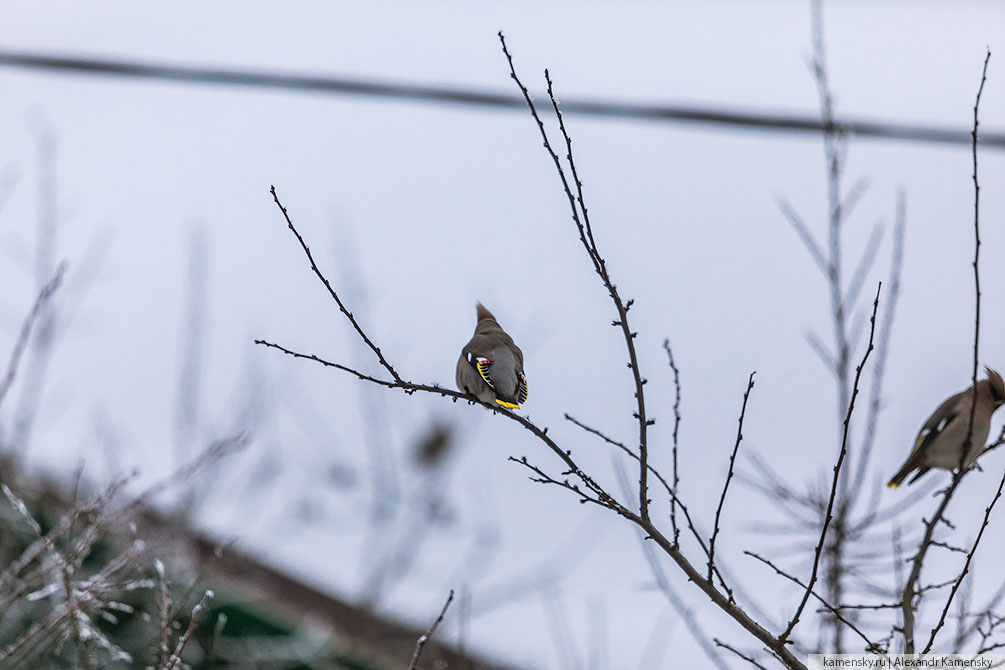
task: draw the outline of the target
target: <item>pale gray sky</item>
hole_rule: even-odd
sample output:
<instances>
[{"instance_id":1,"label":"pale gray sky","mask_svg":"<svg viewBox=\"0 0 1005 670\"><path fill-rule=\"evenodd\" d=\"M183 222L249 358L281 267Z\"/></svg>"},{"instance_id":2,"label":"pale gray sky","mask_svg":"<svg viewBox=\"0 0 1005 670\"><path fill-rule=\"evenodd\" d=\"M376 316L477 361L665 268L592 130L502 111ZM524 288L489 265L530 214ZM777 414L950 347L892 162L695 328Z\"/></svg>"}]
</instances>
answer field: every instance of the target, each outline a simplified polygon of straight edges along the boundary
<instances>
[{"instance_id":1,"label":"pale gray sky","mask_svg":"<svg viewBox=\"0 0 1005 670\"><path fill-rule=\"evenodd\" d=\"M367 326L406 378L452 385L454 360L474 326L474 301L482 300L524 349L531 394L525 409L614 487L609 451L562 420L566 411L630 442L632 388L611 306L578 243L560 187L529 114L219 87L112 80L0 69L0 169L12 166L19 178L0 214L0 351L7 351L35 292L31 271L36 219L36 138L42 125L57 137L59 255L72 265L59 308L77 314L55 355L30 458L40 468L85 465L94 477L107 476L105 452L95 446L95 416L106 416L120 437L119 468L139 466L150 480L174 464L174 410L190 236L200 229L209 245L204 402L207 438L227 430L250 385L262 386L267 407L261 441L214 478L203 522L325 588L354 600L363 590L367 469L358 381L253 345L256 337L376 370L313 275L267 193L273 183L331 279L355 278L365 289ZM656 464L667 466L673 384L660 343L670 336L683 378L682 494L710 529L748 372L759 372L745 421L745 442L798 484L828 470L836 454L833 387L803 335L810 327L830 340L826 287L775 203L784 195L820 235L827 205L820 139L568 116L594 228L622 294L637 301L632 313L654 426ZM0 9L0 47L473 86L515 93L495 33L504 30L524 81L541 92L541 69L550 67L559 95L814 112L817 96L805 63L810 51L808 2L460 3L81 3L6 1ZM582 667L590 668L590 608L604 608L610 668L646 667L643 650L654 624L671 631L670 651L661 667L705 658L655 589L631 527L558 491L533 484L506 456L525 456L549 470L559 466L524 430L469 407L388 392L371 396L387 407L394 447L401 454L432 416L458 421L464 440L449 480L457 524L428 538L409 576L386 595L380 609L419 623L436 611L451 586L472 592L471 644L503 660L538 668L576 668L556 651L545 601L536 594L490 609L493 595L559 555L575 557L575 568L559 585ZM858 140L851 145L846 185L863 176L872 184L847 229L848 254L856 257L876 219L892 225L896 188L906 191L908 219L904 288L889 361L888 387L870 487L899 467L920 423L943 397L968 385L972 338L972 191L969 148ZM844 2L827 8L827 41L838 114L968 128L986 45L994 52L982 104L985 128L1005 127L1005 67L999 57L1005 9L995 2ZM1005 202L996 186L1005 180L1005 155L981 154L984 292L982 362L1005 368ZM741 550L782 545L744 530L751 521L776 518L761 498L737 484L727 501L720 555L778 619L788 618L798 595ZM752 641L667 567L708 631L746 649ZM983 508L1003 466L998 452L963 496ZM101 247L106 257L89 292L74 291L90 249ZM271 471L252 502L230 502L262 465ZM333 488L327 471L335 464L358 472L358 490ZM312 526L291 521L306 499L324 513ZM1001 519L995 519L985 556L1002 550ZM871 284L886 275L890 247L887 234ZM406 490L430 485L405 472Z\"/></svg>"}]
</instances>

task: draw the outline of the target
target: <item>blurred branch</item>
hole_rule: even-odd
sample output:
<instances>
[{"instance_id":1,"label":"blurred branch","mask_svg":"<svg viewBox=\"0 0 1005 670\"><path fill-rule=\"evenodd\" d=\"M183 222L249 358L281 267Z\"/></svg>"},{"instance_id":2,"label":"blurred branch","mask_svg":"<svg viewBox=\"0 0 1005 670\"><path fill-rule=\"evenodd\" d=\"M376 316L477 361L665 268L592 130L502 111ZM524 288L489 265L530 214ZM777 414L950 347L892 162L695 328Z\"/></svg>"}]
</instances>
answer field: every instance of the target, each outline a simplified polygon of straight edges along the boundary
<instances>
[{"instance_id":1,"label":"blurred branch","mask_svg":"<svg viewBox=\"0 0 1005 670\"><path fill-rule=\"evenodd\" d=\"M866 432L864 436L855 474L855 481L864 481L877 431L878 418L881 407L881 394L885 377L886 364L889 354L889 344L900 293L904 254L906 222L906 207L903 189L897 191L891 267L889 272L888 287L885 299L885 309L876 352L866 426Z\"/></svg>"},{"instance_id":2,"label":"blurred branch","mask_svg":"<svg viewBox=\"0 0 1005 670\"><path fill-rule=\"evenodd\" d=\"M190 621L186 630L179 640L174 651L164 667L164 670L173 670L179 664L181 655L188 643L198 624L199 619L207 604L209 599L214 597L213 591L207 590L198 604L193 608Z\"/></svg>"},{"instance_id":3,"label":"blurred branch","mask_svg":"<svg viewBox=\"0 0 1005 670\"><path fill-rule=\"evenodd\" d=\"M425 645L433 635L440 624L443 620L447 610L454 598L454 590L451 589L447 599L442 608L438 616L426 633L421 636L417 639L414 653L409 666L409 670L416 670L420 656Z\"/></svg>"},{"instance_id":4,"label":"blurred branch","mask_svg":"<svg viewBox=\"0 0 1005 670\"><path fill-rule=\"evenodd\" d=\"M1 406L14 380L23 354L29 341L33 327L49 301L61 284L67 265L63 263L57 269L55 274L39 293L31 310L23 322L19 336L12 351L4 377L0 381L0 404Z\"/></svg>"},{"instance_id":5,"label":"blurred branch","mask_svg":"<svg viewBox=\"0 0 1005 670\"><path fill-rule=\"evenodd\" d=\"M74 591L74 597L43 619L32 625L20 638L0 652L0 667L7 661L11 660L23 648L30 648L43 636L53 631L86 602L92 599L98 591L106 587L111 576L130 565L135 558L144 550L143 542L134 542L131 546L108 563L98 574L84 582L81 588Z\"/></svg>"}]
</instances>

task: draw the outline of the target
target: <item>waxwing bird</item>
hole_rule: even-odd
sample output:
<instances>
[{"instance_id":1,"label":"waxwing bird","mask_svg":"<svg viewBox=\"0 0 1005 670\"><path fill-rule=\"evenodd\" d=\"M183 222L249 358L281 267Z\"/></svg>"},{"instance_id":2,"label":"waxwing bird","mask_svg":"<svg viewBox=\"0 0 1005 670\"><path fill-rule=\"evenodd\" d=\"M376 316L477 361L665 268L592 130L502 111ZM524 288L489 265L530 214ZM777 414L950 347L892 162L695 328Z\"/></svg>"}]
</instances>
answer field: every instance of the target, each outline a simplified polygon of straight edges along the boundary
<instances>
[{"instance_id":1,"label":"waxwing bird","mask_svg":"<svg viewBox=\"0 0 1005 670\"><path fill-rule=\"evenodd\" d=\"M456 382L460 391L470 394L487 403L496 403L509 409L518 409L528 396L528 388L523 369L523 356L520 349L498 323L493 315L479 302L476 311L477 321L473 337L463 349L457 363L456 372Z\"/></svg>"},{"instance_id":2,"label":"waxwing bird","mask_svg":"<svg viewBox=\"0 0 1005 670\"><path fill-rule=\"evenodd\" d=\"M987 379L977 382L976 407L973 413L973 426L970 430L970 418L974 400L973 386L952 396L940 405L924 424L917 436L914 448L904 464L888 483L888 487L897 488L910 473L918 471L908 483L913 483L933 467L951 470L961 466L970 467L983 450L989 434L991 418L995 410L1005 403L1005 383L998 373L985 366ZM968 430L971 434L964 459L963 452Z\"/></svg>"}]
</instances>

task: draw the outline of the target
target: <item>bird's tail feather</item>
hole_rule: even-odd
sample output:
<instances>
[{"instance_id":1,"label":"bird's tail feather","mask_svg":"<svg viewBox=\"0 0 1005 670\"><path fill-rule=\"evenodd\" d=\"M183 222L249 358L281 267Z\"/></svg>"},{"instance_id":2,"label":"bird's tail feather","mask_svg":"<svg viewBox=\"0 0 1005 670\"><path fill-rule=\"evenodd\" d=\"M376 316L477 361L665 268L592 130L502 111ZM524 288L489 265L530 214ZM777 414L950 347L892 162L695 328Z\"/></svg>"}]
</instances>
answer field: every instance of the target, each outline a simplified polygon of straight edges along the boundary
<instances>
[{"instance_id":1,"label":"bird's tail feather","mask_svg":"<svg viewBox=\"0 0 1005 670\"><path fill-rule=\"evenodd\" d=\"M923 466L920 452L915 451L908 459L894 476L887 483L888 488L896 489L901 485L905 478L915 470L919 469L918 474L908 483L913 483L916 479L926 472L929 468Z\"/></svg>"}]
</instances>

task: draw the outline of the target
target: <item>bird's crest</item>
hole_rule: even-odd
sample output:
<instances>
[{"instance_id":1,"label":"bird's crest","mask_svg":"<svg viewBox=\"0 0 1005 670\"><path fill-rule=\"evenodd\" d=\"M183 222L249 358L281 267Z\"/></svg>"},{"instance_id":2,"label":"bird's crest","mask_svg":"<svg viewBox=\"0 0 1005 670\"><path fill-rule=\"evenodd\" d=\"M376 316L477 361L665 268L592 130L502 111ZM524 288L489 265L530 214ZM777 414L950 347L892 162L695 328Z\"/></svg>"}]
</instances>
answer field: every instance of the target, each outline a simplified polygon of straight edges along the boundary
<instances>
[{"instance_id":1,"label":"bird's crest","mask_svg":"<svg viewBox=\"0 0 1005 670\"><path fill-rule=\"evenodd\" d=\"M493 314L478 301L476 308L476 312L477 320L480 321L486 319L496 320Z\"/></svg>"},{"instance_id":2,"label":"bird's crest","mask_svg":"<svg viewBox=\"0 0 1005 670\"><path fill-rule=\"evenodd\" d=\"M1005 382L999 374L988 366L985 366L985 369L993 397L999 402L1005 402Z\"/></svg>"}]
</instances>

